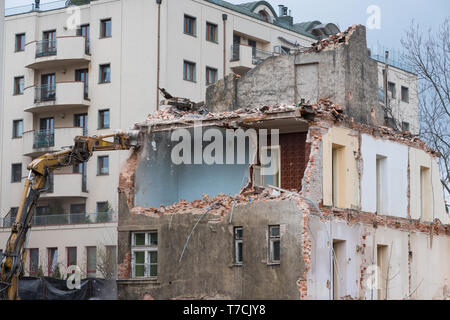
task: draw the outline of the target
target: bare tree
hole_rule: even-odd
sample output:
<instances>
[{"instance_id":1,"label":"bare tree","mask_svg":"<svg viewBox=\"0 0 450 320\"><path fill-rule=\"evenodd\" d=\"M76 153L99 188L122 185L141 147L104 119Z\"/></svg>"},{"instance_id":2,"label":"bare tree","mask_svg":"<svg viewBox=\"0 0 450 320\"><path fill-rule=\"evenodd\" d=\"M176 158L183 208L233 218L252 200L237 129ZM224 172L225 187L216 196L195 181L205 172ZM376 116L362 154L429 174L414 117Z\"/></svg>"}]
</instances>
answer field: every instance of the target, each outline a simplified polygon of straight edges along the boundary
<instances>
[{"instance_id":1,"label":"bare tree","mask_svg":"<svg viewBox=\"0 0 450 320\"><path fill-rule=\"evenodd\" d=\"M410 28L406 33L404 38L401 42L405 50L405 62L409 64L418 75L419 85L419 101L420 135L422 139L428 143L428 145L441 154L439 162L441 173L441 180L446 192L446 200L450 195L450 103L450 79L449 75L450 71L450 18L446 18L444 22L435 30L423 31L419 25L412 21Z\"/></svg>"}]
</instances>

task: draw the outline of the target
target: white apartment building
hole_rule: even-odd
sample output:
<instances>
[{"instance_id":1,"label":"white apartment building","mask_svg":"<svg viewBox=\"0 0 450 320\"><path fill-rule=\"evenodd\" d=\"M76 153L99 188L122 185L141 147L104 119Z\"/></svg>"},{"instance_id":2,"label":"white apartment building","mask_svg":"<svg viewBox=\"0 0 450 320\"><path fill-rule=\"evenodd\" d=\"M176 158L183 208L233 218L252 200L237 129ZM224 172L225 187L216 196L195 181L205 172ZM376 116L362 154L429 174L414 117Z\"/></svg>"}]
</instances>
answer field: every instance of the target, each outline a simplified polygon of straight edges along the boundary
<instances>
[{"instance_id":1,"label":"white apartment building","mask_svg":"<svg viewBox=\"0 0 450 320\"><path fill-rule=\"evenodd\" d=\"M199 101L204 99L207 86L230 72L244 73L272 54L283 54L299 46L308 46L320 38L340 31L334 24L322 24L318 21L295 23L285 7L280 7L278 12L265 0L236 5L220 0L77 0L75 6L65 7L67 0L24 8L10 9L5 18L3 90L1 116L1 158L0 215L3 219L0 231L0 248L4 248L8 237L11 215L19 204L28 163L38 156L71 145L76 135L107 135L118 129L127 129L156 109L158 84L173 95ZM97 267L101 260L114 260L117 241L117 190L120 167L128 157L128 151L97 152L87 164L78 168L65 168L54 173L47 192L43 193L39 202L29 240L26 273L35 275L40 267L45 276L55 271L57 265L63 274L68 265L77 264L85 275L103 276Z\"/></svg>"}]
</instances>

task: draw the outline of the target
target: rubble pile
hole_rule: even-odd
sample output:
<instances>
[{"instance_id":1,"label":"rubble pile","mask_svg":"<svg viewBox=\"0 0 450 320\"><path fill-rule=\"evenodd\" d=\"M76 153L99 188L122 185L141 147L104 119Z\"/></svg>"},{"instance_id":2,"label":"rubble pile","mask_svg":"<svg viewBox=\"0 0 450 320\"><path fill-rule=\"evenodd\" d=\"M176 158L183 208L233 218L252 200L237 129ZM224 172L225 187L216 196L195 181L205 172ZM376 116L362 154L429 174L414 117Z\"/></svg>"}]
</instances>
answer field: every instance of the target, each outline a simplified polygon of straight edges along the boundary
<instances>
[{"instance_id":1,"label":"rubble pile","mask_svg":"<svg viewBox=\"0 0 450 320\"><path fill-rule=\"evenodd\" d=\"M344 44L348 44L351 34L356 30L359 25L353 25L346 30L335 35L331 35L331 36L325 39L322 39L315 43L314 43L310 49L305 51L306 52L318 52L324 50L332 50Z\"/></svg>"}]
</instances>

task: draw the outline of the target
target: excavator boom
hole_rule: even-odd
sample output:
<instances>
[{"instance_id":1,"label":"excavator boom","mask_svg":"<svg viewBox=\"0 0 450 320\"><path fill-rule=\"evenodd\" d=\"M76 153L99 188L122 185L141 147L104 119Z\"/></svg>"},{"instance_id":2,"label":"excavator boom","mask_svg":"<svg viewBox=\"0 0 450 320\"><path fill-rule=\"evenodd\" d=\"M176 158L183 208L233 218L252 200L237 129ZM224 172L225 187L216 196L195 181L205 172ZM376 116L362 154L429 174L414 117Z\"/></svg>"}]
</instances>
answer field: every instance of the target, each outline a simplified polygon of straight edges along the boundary
<instances>
[{"instance_id":1,"label":"excavator boom","mask_svg":"<svg viewBox=\"0 0 450 320\"><path fill-rule=\"evenodd\" d=\"M57 152L44 155L35 159L27 166L29 173L25 182L20 204L15 221L11 228L11 233L7 243L5 252L2 258L0 272L0 299L4 299L15 300L19 298L18 293L18 282L19 277L23 272L23 266L25 265L26 253L25 249L33 215L41 192L45 190L47 180L50 173L60 168L74 165L88 161L95 151L124 150L128 150L134 147L138 147L138 135L136 131L132 131L127 133L121 132L114 134L90 137L78 136L74 138L74 144L71 148ZM107 140L112 138L112 141Z\"/></svg>"}]
</instances>

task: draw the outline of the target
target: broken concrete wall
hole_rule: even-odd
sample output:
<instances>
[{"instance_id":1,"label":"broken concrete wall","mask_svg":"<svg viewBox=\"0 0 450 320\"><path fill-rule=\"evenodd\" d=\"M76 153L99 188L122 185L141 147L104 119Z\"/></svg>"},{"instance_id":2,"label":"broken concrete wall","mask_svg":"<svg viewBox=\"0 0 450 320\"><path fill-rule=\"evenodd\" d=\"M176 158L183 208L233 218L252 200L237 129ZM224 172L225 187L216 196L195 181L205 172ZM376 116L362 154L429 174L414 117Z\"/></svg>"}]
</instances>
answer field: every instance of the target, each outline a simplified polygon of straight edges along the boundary
<instances>
[{"instance_id":1,"label":"broken concrete wall","mask_svg":"<svg viewBox=\"0 0 450 320\"><path fill-rule=\"evenodd\" d=\"M357 26L343 34L341 42L328 42L320 48L285 56L270 57L243 76L238 78L234 75L230 75L213 86L208 87L206 95L206 105L212 112L267 105L285 104L294 105L303 99L315 104L320 98L328 98L344 107L346 113L357 121L363 123L380 125L384 123L384 112L377 100L378 89L377 82L377 62L369 58L366 42L366 34L364 26Z\"/></svg>"},{"instance_id":2,"label":"broken concrete wall","mask_svg":"<svg viewBox=\"0 0 450 320\"><path fill-rule=\"evenodd\" d=\"M148 292L156 299L179 299L188 298L195 299L210 298L233 299L299 299L299 292L297 282L304 270L301 229L303 216L296 202L292 200L251 201L250 203L236 205L232 211L232 218L230 223L230 212L223 215L213 214L206 214L196 227L180 262L179 261L188 236L202 213L202 210L196 214L186 213L165 214L161 216L130 213L122 195L119 222L119 244L118 261L122 262L119 268L119 278L118 283L119 299L142 299L144 293ZM158 279L131 279L131 232L156 230L158 234ZM268 226L278 224L281 229L281 264L272 264L268 262ZM243 226L243 265L234 265L233 226Z\"/></svg>"}]
</instances>

